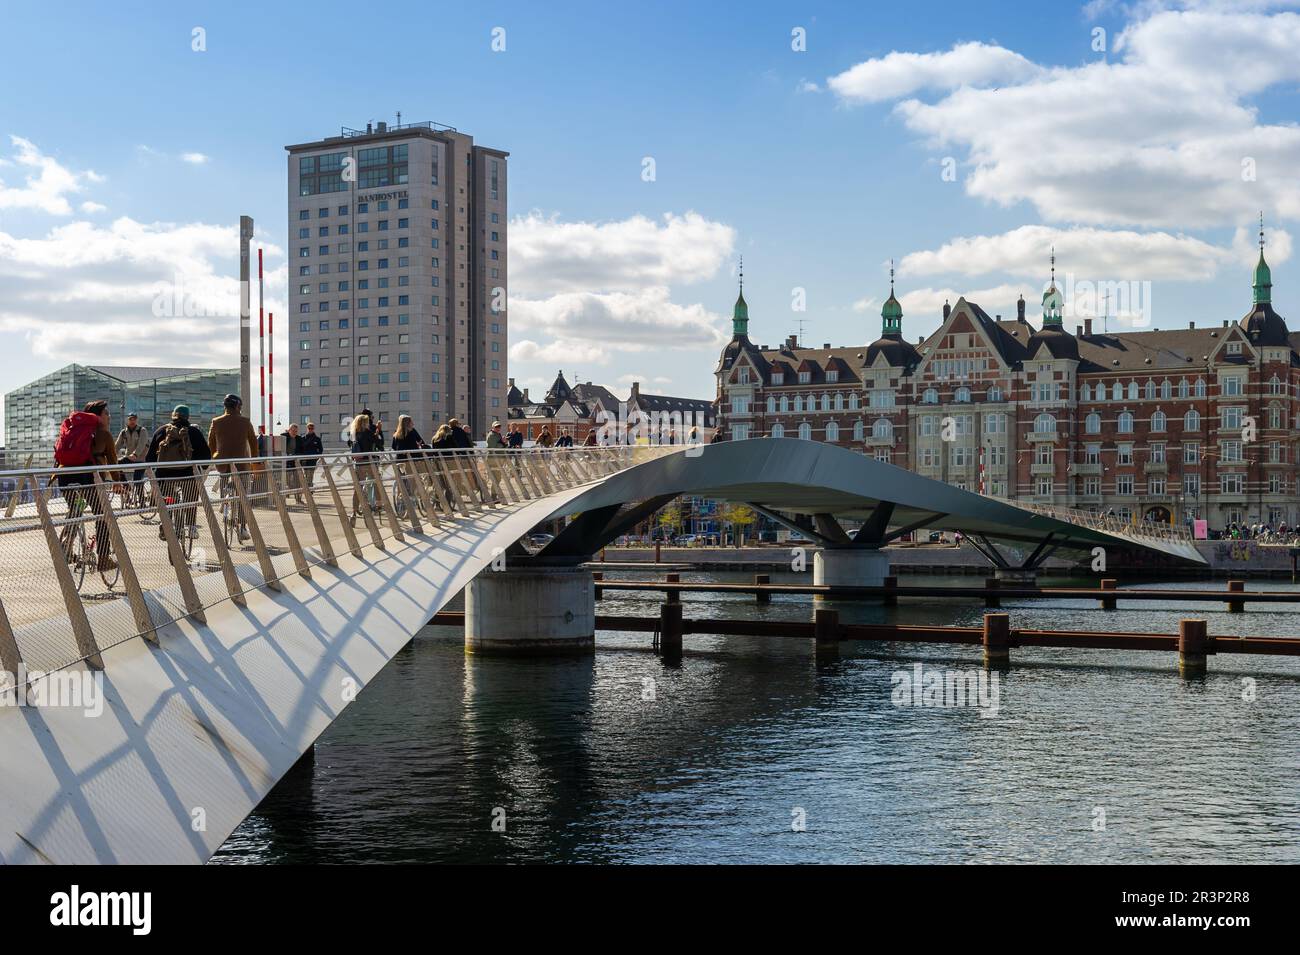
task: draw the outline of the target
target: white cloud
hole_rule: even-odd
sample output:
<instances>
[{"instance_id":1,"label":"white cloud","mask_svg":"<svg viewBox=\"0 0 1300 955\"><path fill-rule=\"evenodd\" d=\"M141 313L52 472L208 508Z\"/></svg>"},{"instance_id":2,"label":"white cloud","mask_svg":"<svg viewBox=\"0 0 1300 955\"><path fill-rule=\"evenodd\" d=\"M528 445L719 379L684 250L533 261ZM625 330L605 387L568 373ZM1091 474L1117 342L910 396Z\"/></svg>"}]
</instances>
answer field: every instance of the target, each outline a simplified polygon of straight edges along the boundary
<instances>
[{"instance_id":1,"label":"white cloud","mask_svg":"<svg viewBox=\"0 0 1300 955\"><path fill-rule=\"evenodd\" d=\"M974 88L970 76L932 102L910 97L894 107L906 126L939 150L964 151L965 191L1000 205L1030 202L1045 220L1097 225L1190 228L1235 226L1260 207L1274 220L1300 218L1300 191L1294 171L1300 164L1300 127L1293 123L1265 121L1250 98L1268 89L1290 87L1300 80L1300 61L1292 53L1300 43L1300 15L1213 9L1162 10L1125 28L1114 43L1114 58L1076 66L1037 69L999 78L1000 89ZM895 70L904 79L872 85L861 78L881 74L887 57L847 70L831 84L847 103L946 88L939 80L925 81L925 68Z\"/></svg>"},{"instance_id":2,"label":"white cloud","mask_svg":"<svg viewBox=\"0 0 1300 955\"><path fill-rule=\"evenodd\" d=\"M1227 248L1184 235L1161 232L1146 233L1081 227L1065 228L1037 225L1020 227L1001 234L957 237L937 249L914 252L900 260L900 276L1005 274L1044 280L1048 276L1050 249L1055 246L1058 272L1098 278L1149 280L1206 280L1214 278L1222 266L1236 267L1242 260L1241 248ZM1269 257L1280 263L1290 256L1290 237L1284 230L1272 230ZM1236 243L1248 242L1245 228L1240 229Z\"/></svg>"},{"instance_id":3,"label":"white cloud","mask_svg":"<svg viewBox=\"0 0 1300 955\"><path fill-rule=\"evenodd\" d=\"M83 213L92 214L99 213L107 211L107 207L100 203L88 200L81 203L79 208Z\"/></svg>"},{"instance_id":4,"label":"white cloud","mask_svg":"<svg viewBox=\"0 0 1300 955\"><path fill-rule=\"evenodd\" d=\"M101 182L103 178L91 170L77 172L69 169L52 157L44 154L30 141L18 136L10 136L11 143L16 151L12 158L0 160L0 174L10 169L18 170L24 185L15 185L7 181L8 176L0 176L0 209L31 209L54 215L71 215L73 211L67 197L84 191L86 184Z\"/></svg>"},{"instance_id":5,"label":"white cloud","mask_svg":"<svg viewBox=\"0 0 1300 955\"><path fill-rule=\"evenodd\" d=\"M1025 81L1042 71L1026 58L1000 46L974 42L956 44L951 50L939 53L892 52L885 56L860 63L841 73L828 78L826 86L846 101L857 103L889 101L922 91L951 90L966 86L982 86Z\"/></svg>"},{"instance_id":6,"label":"white cloud","mask_svg":"<svg viewBox=\"0 0 1300 955\"><path fill-rule=\"evenodd\" d=\"M38 238L20 238L0 231L0 331L22 336L35 356L61 361L227 367L238 364L239 278L230 272L229 261L238 245L237 227L201 224L142 223L122 216L106 226L80 221L61 226ZM265 245L273 266L266 279L268 310L285 315L287 271L279 247Z\"/></svg>"},{"instance_id":7,"label":"white cloud","mask_svg":"<svg viewBox=\"0 0 1300 955\"><path fill-rule=\"evenodd\" d=\"M210 161L210 157L202 153L196 152L186 152L181 154L180 158L184 162L197 165L205 164Z\"/></svg>"},{"instance_id":8,"label":"white cloud","mask_svg":"<svg viewBox=\"0 0 1300 955\"><path fill-rule=\"evenodd\" d=\"M876 297L864 297L852 302L852 310L859 313L864 313L871 312L877 309L881 304Z\"/></svg>"},{"instance_id":9,"label":"white cloud","mask_svg":"<svg viewBox=\"0 0 1300 955\"><path fill-rule=\"evenodd\" d=\"M510 352L512 360L562 360L604 363L616 353L639 352L645 353L679 349L717 349L728 339L722 330L724 316L710 312L700 304L682 305L672 302L667 287L655 287L627 292L567 292L536 300L512 297L510 304L513 326L529 336L547 336L553 340L548 344L540 344L532 337L516 342Z\"/></svg>"},{"instance_id":10,"label":"white cloud","mask_svg":"<svg viewBox=\"0 0 1300 955\"><path fill-rule=\"evenodd\" d=\"M1031 311L1038 296L1033 295L1034 290L1010 284L981 289L961 291L950 288L923 288L911 290L898 296L904 315L904 329L912 328L910 337L915 338L918 334L933 331L942 320L942 308L944 304L955 305L959 298L965 297L967 301L978 305L992 317L1000 314L1004 320L1014 318L1016 314L1016 301L1024 292Z\"/></svg>"},{"instance_id":11,"label":"white cloud","mask_svg":"<svg viewBox=\"0 0 1300 955\"><path fill-rule=\"evenodd\" d=\"M510 222L511 289L528 297L561 292L620 291L697 282L712 277L732 253L736 230L695 213L665 214L659 222L640 215L612 222L566 222L534 212Z\"/></svg>"}]
</instances>

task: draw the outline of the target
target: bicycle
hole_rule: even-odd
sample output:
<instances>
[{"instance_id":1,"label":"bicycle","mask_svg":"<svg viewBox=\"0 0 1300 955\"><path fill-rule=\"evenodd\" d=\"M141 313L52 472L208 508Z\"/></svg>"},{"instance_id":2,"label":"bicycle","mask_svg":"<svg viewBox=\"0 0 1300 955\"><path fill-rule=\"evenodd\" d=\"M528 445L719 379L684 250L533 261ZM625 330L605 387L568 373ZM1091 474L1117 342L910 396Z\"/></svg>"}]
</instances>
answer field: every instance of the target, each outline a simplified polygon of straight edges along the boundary
<instances>
[{"instance_id":1,"label":"bicycle","mask_svg":"<svg viewBox=\"0 0 1300 955\"><path fill-rule=\"evenodd\" d=\"M82 518L87 509L87 503L82 493L77 492L68 504L67 521L59 536L64 555L72 573L74 586L77 592L81 594L88 568L93 568L111 594L120 579L120 568L115 561L108 567L101 570L98 552L98 537L96 532L87 535Z\"/></svg>"},{"instance_id":2,"label":"bicycle","mask_svg":"<svg viewBox=\"0 0 1300 955\"><path fill-rule=\"evenodd\" d=\"M364 494L366 504L372 513L378 513L380 509L377 492L374 479L368 476L361 479L361 486L353 491L353 498L352 511L349 519L352 527L356 527L357 519L360 515L362 503L361 498Z\"/></svg>"},{"instance_id":3,"label":"bicycle","mask_svg":"<svg viewBox=\"0 0 1300 955\"><path fill-rule=\"evenodd\" d=\"M390 497L393 502L394 513L399 520L405 519L407 515L407 502L408 498L414 506L416 513L421 517L427 519L428 515L423 499L416 491L416 483L419 478L408 475L400 475L394 479Z\"/></svg>"},{"instance_id":4,"label":"bicycle","mask_svg":"<svg viewBox=\"0 0 1300 955\"><path fill-rule=\"evenodd\" d=\"M171 495L164 495L163 499L165 507L170 510L173 529L177 542L186 561L191 559L195 541L198 536L198 529L194 505L185 506L184 502Z\"/></svg>"},{"instance_id":5,"label":"bicycle","mask_svg":"<svg viewBox=\"0 0 1300 955\"><path fill-rule=\"evenodd\" d=\"M230 549L243 540L246 535L241 535L241 513L240 503L237 499L233 481L229 473L221 476L219 484L219 491L221 502L221 516L224 540Z\"/></svg>"}]
</instances>

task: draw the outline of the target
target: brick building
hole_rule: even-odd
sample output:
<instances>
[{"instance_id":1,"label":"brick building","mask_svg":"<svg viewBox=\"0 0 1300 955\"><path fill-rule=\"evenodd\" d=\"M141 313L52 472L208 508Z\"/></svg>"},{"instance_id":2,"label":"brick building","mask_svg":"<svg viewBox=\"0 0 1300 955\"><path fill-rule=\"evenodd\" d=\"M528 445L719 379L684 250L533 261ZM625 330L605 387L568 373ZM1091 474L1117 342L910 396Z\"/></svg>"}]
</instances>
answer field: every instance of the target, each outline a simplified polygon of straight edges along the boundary
<instances>
[{"instance_id":1,"label":"brick building","mask_svg":"<svg viewBox=\"0 0 1300 955\"><path fill-rule=\"evenodd\" d=\"M1063 326L1063 301L1054 279L1043 296L1039 327L1027 321L1023 296L1013 320L1002 320L963 298L944 306L940 328L913 344L903 339L902 310L892 290L882 309L882 336L867 346L810 348L789 337L780 347L755 346L748 337L748 312L742 289L733 313L733 332L716 369L720 429L731 439L778 436L830 441L935 479L990 495L1112 513L1127 520L1187 522L1204 517L1214 529L1235 522L1296 523L1300 518L1296 479L1296 429L1300 427L1300 333L1292 334L1271 303L1271 277L1261 244L1250 311L1240 320L1183 329L1096 333L1089 318L1071 334Z\"/></svg>"},{"instance_id":2,"label":"brick building","mask_svg":"<svg viewBox=\"0 0 1300 955\"><path fill-rule=\"evenodd\" d=\"M642 393L639 382L633 382L627 400L621 400L606 388L589 382L569 386L561 370L542 400L533 400L526 389L520 391L511 377L507 394L508 420L502 422L505 426L517 425L527 440L534 440L545 426L554 437L568 434L580 445L591 431L601 429L608 421L611 432L623 421L634 436L639 424L643 421L653 443L658 443L660 434L670 431L687 435L694 424L700 441L706 442L712 437L714 424L714 406L711 400Z\"/></svg>"}]
</instances>

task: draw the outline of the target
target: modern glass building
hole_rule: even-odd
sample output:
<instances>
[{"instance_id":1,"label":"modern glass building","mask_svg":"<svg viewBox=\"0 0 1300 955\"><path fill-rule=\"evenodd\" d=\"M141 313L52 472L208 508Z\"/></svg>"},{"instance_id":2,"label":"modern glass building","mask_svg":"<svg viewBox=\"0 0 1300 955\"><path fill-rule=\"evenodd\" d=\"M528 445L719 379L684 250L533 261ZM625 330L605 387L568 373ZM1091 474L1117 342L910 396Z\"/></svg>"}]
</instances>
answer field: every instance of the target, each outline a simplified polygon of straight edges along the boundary
<instances>
[{"instance_id":1,"label":"modern glass building","mask_svg":"<svg viewBox=\"0 0 1300 955\"><path fill-rule=\"evenodd\" d=\"M5 454L8 468L22 467L31 453L33 466L49 464L61 421L72 411L81 409L88 401L108 400L114 433L124 426L127 414L138 414L141 426L150 432L167 421L174 406L185 403L191 410L191 422L205 432L211 418L221 413L223 396L239 389L239 368L217 369L92 366L72 364L5 394Z\"/></svg>"}]
</instances>

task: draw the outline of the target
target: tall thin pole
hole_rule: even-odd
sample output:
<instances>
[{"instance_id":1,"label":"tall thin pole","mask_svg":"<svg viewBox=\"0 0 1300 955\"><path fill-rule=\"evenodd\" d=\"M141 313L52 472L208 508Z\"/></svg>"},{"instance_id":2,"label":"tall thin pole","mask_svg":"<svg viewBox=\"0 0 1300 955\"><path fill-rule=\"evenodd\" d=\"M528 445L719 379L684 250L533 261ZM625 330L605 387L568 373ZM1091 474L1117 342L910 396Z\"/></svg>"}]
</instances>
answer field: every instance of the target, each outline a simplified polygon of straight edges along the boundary
<instances>
[{"instance_id":1,"label":"tall thin pole","mask_svg":"<svg viewBox=\"0 0 1300 955\"><path fill-rule=\"evenodd\" d=\"M251 388L251 361L250 350L251 340L250 277L250 243L254 233L254 220L249 216L240 216L240 383L241 397L247 402Z\"/></svg>"},{"instance_id":2,"label":"tall thin pole","mask_svg":"<svg viewBox=\"0 0 1300 955\"><path fill-rule=\"evenodd\" d=\"M263 309L263 250L259 247L258 254L259 308L259 358L260 390L259 421L265 428L267 407L266 406L265 333Z\"/></svg>"},{"instance_id":3,"label":"tall thin pole","mask_svg":"<svg viewBox=\"0 0 1300 955\"><path fill-rule=\"evenodd\" d=\"M267 349L268 363L267 372L269 380L268 389L268 424L267 429L271 454L275 453L276 430L274 415L274 375L273 352L274 343L273 320L273 313L268 313L268 340Z\"/></svg>"}]
</instances>

